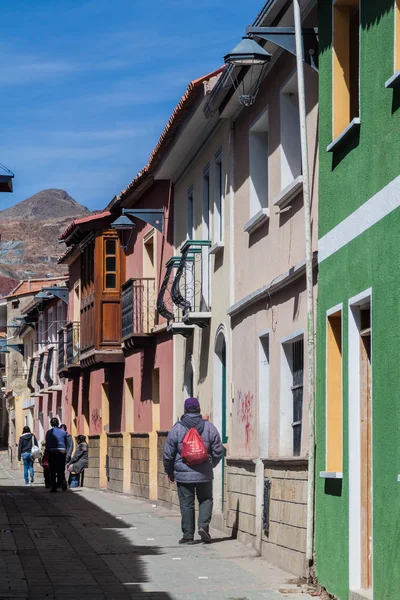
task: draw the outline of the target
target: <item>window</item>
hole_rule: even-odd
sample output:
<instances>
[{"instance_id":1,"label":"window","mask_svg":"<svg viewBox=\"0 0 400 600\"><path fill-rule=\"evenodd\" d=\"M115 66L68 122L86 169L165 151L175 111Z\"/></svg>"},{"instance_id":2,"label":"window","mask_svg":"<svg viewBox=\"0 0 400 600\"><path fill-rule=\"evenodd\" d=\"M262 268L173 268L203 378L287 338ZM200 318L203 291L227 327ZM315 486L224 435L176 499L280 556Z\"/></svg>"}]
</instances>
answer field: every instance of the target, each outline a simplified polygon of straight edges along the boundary
<instances>
[{"instance_id":1,"label":"window","mask_svg":"<svg viewBox=\"0 0 400 600\"><path fill-rule=\"evenodd\" d=\"M360 23L360 0L336 0L333 9L333 138L336 139L355 118L359 117L359 78L360 74L359 63Z\"/></svg>"},{"instance_id":2,"label":"window","mask_svg":"<svg viewBox=\"0 0 400 600\"><path fill-rule=\"evenodd\" d=\"M250 217L254 217L262 208L268 208L269 194L268 195L269 178L268 167L269 159L268 126L268 113L266 110L251 127L249 133L249 162L250 184Z\"/></svg>"},{"instance_id":3,"label":"window","mask_svg":"<svg viewBox=\"0 0 400 600\"><path fill-rule=\"evenodd\" d=\"M342 461L343 451L342 447L343 435L342 430L343 426L342 413L342 395L343 391L342 382L342 313L341 310L327 317L327 339L326 378L326 468L328 473L342 473Z\"/></svg>"},{"instance_id":4,"label":"window","mask_svg":"<svg viewBox=\"0 0 400 600\"><path fill-rule=\"evenodd\" d=\"M297 336L282 343L281 387L280 426L280 452L282 456L301 456L302 431L303 399L304 355L304 343L303 336Z\"/></svg>"},{"instance_id":5,"label":"window","mask_svg":"<svg viewBox=\"0 0 400 600\"><path fill-rule=\"evenodd\" d=\"M12 301L12 308L14 309L18 309L20 304L19 300L15 300L17 301Z\"/></svg>"},{"instance_id":6,"label":"window","mask_svg":"<svg viewBox=\"0 0 400 600\"><path fill-rule=\"evenodd\" d=\"M81 275L83 294L86 296L90 294L93 288L94 282L94 241L92 238L85 246L82 251L81 260Z\"/></svg>"},{"instance_id":7,"label":"window","mask_svg":"<svg viewBox=\"0 0 400 600\"><path fill-rule=\"evenodd\" d=\"M188 189L187 198L187 239L191 240L194 239L194 202L193 187Z\"/></svg>"},{"instance_id":8,"label":"window","mask_svg":"<svg viewBox=\"0 0 400 600\"><path fill-rule=\"evenodd\" d=\"M155 278L156 272L155 249L155 242L154 229L144 240L143 265L143 273L144 277Z\"/></svg>"},{"instance_id":9,"label":"window","mask_svg":"<svg viewBox=\"0 0 400 600\"><path fill-rule=\"evenodd\" d=\"M116 239L105 238L105 250L104 254L105 258L105 289L116 289L117 285L117 246Z\"/></svg>"},{"instance_id":10,"label":"window","mask_svg":"<svg viewBox=\"0 0 400 600\"><path fill-rule=\"evenodd\" d=\"M259 336L259 387L258 392L259 414L259 453L261 458L268 458L269 440L269 334L265 334Z\"/></svg>"},{"instance_id":11,"label":"window","mask_svg":"<svg viewBox=\"0 0 400 600\"><path fill-rule=\"evenodd\" d=\"M210 240L210 229L209 225L210 217L210 181L209 166L207 165L203 171L203 192L202 215L202 240Z\"/></svg>"},{"instance_id":12,"label":"window","mask_svg":"<svg viewBox=\"0 0 400 600\"><path fill-rule=\"evenodd\" d=\"M214 243L223 241L223 222L224 214L223 216L224 194L223 175L222 154L221 150L215 155L214 170Z\"/></svg>"},{"instance_id":13,"label":"window","mask_svg":"<svg viewBox=\"0 0 400 600\"><path fill-rule=\"evenodd\" d=\"M281 170L281 190L284 190L295 179L302 174L300 128L298 94L297 73L295 73L281 90L280 99L280 136Z\"/></svg>"}]
</instances>

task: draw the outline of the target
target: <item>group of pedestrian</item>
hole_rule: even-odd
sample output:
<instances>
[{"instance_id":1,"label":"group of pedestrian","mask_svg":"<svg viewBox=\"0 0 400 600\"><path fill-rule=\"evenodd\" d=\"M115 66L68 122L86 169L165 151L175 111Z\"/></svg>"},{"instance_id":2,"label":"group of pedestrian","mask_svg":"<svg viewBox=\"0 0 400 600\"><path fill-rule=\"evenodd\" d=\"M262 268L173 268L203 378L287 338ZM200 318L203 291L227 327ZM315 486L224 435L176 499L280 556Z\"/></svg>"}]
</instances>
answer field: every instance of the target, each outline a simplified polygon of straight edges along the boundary
<instances>
[{"instance_id":1,"label":"group of pedestrian","mask_svg":"<svg viewBox=\"0 0 400 600\"><path fill-rule=\"evenodd\" d=\"M88 465L88 447L85 435L78 435L76 439L78 445L73 455L74 445L72 435L68 432L65 424L59 424L59 419L55 417L50 420L51 428L46 433L43 451L40 460L43 468L46 487L50 487L50 492L55 493L60 487L64 492L69 488L65 474L67 469L69 475L69 480L75 480ZM29 427L25 426L19 440L18 453L18 460L22 460L24 465L24 474L25 484L30 486L34 481L34 469L35 451L39 451L36 436L31 432Z\"/></svg>"},{"instance_id":2,"label":"group of pedestrian","mask_svg":"<svg viewBox=\"0 0 400 600\"><path fill-rule=\"evenodd\" d=\"M164 450L164 468L171 482L176 482L181 512L181 526L183 535L179 544L194 544L195 526L195 497L199 505L198 532L201 540L206 543L211 543L210 526L213 507L213 469L217 467L224 455L224 448L218 430L208 419L208 415L202 416L198 399L193 397L185 399L183 416L170 430ZM68 433L65 425L60 426L57 417L50 420L51 429L46 433L42 466L48 463L49 473L47 479L51 492L57 492L58 486L65 492L68 486L65 474L66 468L71 477L78 476L88 465L88 446L84 435L77 436L77 448L72 456L74 446L72 436ZM37 439L26 425L19 441L18 458L23 460L25 484L33 483L34 475L32 449L37 447Z\"/></svg>"}]
</instances>

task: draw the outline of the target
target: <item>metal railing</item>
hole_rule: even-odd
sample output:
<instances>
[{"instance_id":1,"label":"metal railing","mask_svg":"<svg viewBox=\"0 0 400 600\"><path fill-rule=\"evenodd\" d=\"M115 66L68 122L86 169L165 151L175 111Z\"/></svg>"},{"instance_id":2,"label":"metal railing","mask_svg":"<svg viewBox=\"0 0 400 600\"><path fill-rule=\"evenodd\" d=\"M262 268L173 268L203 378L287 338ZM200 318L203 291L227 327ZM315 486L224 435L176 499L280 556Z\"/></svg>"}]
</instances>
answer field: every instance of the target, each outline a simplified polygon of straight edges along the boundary
<instances>
[{"instance_id":1,"label":"metal railing","mask_svg":"<svg viewBox=\"0 0 400 600\"><path fill-rule=\"evenodd\" d=\"M66 363L65 344L65 331L66 330L62 329L58 331L58 369L59 371L63 369Z\"/></svg>"},{"instance_id":2,"label":"metal railing","mask_svg":"<svg viewBox=\"0 0 400 600\"><path fill-rule=\"evenodd\" d=\"M171 294L172 299L175 305L182 309L184 314L191 312L207 312L210 310L209 303L209 272L208 267L209 263L208 250L211 242L204 240L188 240L181 249L182 254L180 262L172 285Z\"/></svg>"},{"instance_id":3,"label":"metal railing","mask_svg":"<svg viewBox=\"0 0 400 600\"><path fill-rule=\"evenodd\" d=\"M125 339L131 336L152 333L155 323L156 309L155 278L133 278L125 282L122 286L122 338Z\"/></svg>"},{"instance_id":4,"label":"metal railing","mask_svg":"<svg viewBox=\"0 0 400 600\"><path fill-rule=\"evenodd\" d=\"M66 364L67 366L79 364L80 356L80 328L78 323L68 323L66 326Z\"/></svg>"}]
</instances>

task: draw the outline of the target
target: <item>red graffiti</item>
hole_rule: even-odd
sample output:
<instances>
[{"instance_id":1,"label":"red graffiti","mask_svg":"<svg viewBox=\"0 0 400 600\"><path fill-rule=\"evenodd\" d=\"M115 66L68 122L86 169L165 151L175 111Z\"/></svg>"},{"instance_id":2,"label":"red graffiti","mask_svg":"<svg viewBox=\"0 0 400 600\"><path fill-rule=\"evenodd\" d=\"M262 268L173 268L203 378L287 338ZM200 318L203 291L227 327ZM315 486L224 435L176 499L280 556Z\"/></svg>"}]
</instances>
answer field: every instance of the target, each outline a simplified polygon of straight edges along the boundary
<instances>
[{"instance_id":1,"label":"red graffiti","mask_svg":"<svg viewBox=\"0 0 400 600\"><path fill-rule=\"evenodd\" d=\"M250 392L243 393L241 390L238 391L236 407L237 405L237 416L239 421L244 425L245 435L245 446L246 450L250 449L254 431L253 429L252 422L254 416L253 411L253 406L254 398L252 393Z\"/></svg>"},{"instance_id":2,"label":"red graffiti","mask_svg":"<svg viewBox=\"0 0 400 600\"><path fill-rule=\"evenodd\" d=\"M91 415L91 423L96 429L101 427L101 418L99 409L93 409Z\"/></svg>"}]
</instances>

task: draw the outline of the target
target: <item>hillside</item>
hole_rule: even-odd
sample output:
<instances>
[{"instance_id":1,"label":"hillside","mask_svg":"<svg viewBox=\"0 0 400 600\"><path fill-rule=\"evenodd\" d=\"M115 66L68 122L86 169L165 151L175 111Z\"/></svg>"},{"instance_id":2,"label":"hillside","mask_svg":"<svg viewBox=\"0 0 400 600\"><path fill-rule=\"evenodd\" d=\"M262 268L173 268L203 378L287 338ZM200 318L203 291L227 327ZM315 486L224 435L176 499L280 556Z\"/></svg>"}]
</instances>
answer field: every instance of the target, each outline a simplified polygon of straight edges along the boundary
<instances>
[{"instance_id":1,"label":"hillside","mask_svg":"<svg viewBox=\"0 0 400 600\"><path fill-rule=\"evenodd\" d=\"M65 274L66 268L57 264L57 260L64 250L58 243L59 236L74 218L79 218L91 214L89 210L77 202L64 190L50 189L42 191L10 208L0 212L0 276L17 280L30 277L42 277L48 274L56 275Z\"/></svg>"},{"instance_id":2,"label":"hillside","mask_svg":"<svg viewBox=\"0 0 400 600\"><path fill-rule=\"evenodd\" d=\"M47 220L50 215L52 219L63 219L71 216L71 218L88 215L90 211L75 201L66 191L57 189L49 189L38 192L34 195L10 208L0 211L0 221L5 220Z\"/></svg>"}]
</instances>

